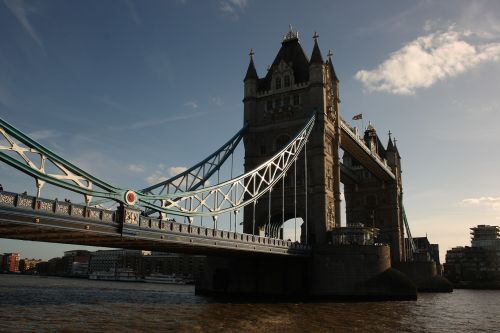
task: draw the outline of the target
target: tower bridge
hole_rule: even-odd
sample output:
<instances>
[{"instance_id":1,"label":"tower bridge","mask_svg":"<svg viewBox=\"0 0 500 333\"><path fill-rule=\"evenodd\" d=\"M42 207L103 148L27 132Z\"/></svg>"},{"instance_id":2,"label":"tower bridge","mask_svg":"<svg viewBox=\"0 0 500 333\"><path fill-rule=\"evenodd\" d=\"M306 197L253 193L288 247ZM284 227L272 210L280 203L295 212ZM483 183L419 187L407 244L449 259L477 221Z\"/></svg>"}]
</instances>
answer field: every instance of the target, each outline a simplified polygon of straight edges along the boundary
<instances>
[{"instance_id":1,"label":"tower bridge","mask_svg":"<svg viewBox=\"0 0 500 333\"><path fill-rule=\"evenodd\" d=\"M259 77L254 64L252 50L244 82L244 126L228 142L197 164L173 178L139 190L116 187L84 171L0 119L0 160L35 179L36 196L0 191L0 237L6 238L88 245L205 254L209 255L209 269L205 280L197 282L197 290L224 293L332 296L415 297L415 289L408 279L390 268L413 260L414 246L403 206L401 159L395 143L390 136L387 145L383 145L371 123L362 134L340 117L340 82L335 72L331 51L324 61L315 33L312 55L308 57L299 42L298 33L290 29L265 77ZM43 198L42 191L45 183L83 195L85 203L81 205ZM244 174L233 177L233 152L242 140L245 148ZM294 220L296 225L302 218L300 239L285 240L282 231L285 221ZM362 236L360 243L341 244L337 240L346 238L353 227ZM347 228L341 226L341 182L344 186ZM219 172L230 162L231 175L221 181ZM243 230L238 231L238 219ZM111 209L109 203L119 206Z\"/></svg>"}]
</instances>

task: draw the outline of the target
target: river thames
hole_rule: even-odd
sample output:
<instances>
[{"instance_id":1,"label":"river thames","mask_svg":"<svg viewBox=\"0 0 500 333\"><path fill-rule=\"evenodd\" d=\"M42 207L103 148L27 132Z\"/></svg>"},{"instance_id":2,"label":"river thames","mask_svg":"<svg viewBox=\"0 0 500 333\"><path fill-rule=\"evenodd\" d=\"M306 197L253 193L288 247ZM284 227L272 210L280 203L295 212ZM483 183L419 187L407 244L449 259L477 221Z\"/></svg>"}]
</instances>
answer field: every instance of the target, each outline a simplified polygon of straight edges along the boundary
<instances>
[{"instance_id":1,"label":"river thames","mask_svg":"<svg viewBox=\"0 0 500 333\"><path fill-rule=\"evenodd\" d=\"M247 303L229 303L194 295L194 286L97 281L51 277L0 275L0 332L116 332L120 331L191 332L488 332L500 332L500 290L456 290L452 293L420 293L417 301L406 301L335 303L283 303L279 302Z\"/></svg>"}]
</instances>

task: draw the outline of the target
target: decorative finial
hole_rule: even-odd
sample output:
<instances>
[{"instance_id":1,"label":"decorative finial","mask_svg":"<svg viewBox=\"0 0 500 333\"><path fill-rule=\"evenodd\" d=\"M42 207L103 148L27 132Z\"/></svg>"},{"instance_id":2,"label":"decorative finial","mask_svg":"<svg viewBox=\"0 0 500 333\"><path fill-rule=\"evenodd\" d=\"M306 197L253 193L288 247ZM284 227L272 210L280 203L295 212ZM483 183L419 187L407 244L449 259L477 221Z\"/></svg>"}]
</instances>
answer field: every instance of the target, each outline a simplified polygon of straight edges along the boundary
<instances>
[{"instance_id":1,"label":"decorative finial","mask_svg":"<svg viewBox=\"0 0 500 333\"><path fill-rule=\"evenodd\" d=\"M298 32L294 32L291 24L289 24L289 30L285 36L283 38L283 42L295 39L298 39Z\"/></svg>"},{"instance_id":2,"label":"decorative finial","mask_svg":"<svg viewBox=\"0 0 500 333\"><path fill-rule=\"evenodd\" d=\"M331 61L332 55L333 57L333 52L330 50L329 50L327 55Z\"/></svg>"},{"instance_id":3,"label":"decorative finial","mask_svg":"<svg viewBox=\"0 0 500 333\"><path fill-rule=\"evenodd\" d=\"M394 145L396 145L396 144L398 140L397 141L396 137L394 137Z\"/></svg>"},{"instance_id":4,"label":"decorative finial","mask_svg":"<svg viewBox=\"0 0 500 333\"><path fill-rule=\"evenodd\" d=\"M249 55L251 59L252 61L253 59L253 57L255 53L254 52L253 47L250 51Z\"/></svg>"},{"instance_id":5,"label":"decorative finial","mask_svg":"<svg viewBox=\"0 0 500 333\"><path fill-rule=\"evenodd\" d=\"M392 134L390 130L388 132L389 139L391 139L391 136Z\"/></svg>"},{"instance_id":6,"label":"decorative finial","mask_svg":"<svg viewBox=\"0 0 500 333\"><path fill-rule=\"evenodd\" d=\"M316 42L319 37L319 35L315 30L313 37L313 38Z\"/></svg>"}]
</instances>

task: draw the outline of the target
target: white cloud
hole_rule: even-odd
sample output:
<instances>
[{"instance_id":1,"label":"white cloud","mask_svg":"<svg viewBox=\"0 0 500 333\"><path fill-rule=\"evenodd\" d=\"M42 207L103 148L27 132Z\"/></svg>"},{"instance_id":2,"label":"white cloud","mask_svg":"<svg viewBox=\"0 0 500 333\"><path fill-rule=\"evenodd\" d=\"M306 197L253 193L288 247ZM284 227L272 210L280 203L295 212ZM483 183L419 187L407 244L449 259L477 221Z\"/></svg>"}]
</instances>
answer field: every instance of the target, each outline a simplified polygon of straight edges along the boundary
<instances>
[{"instance_id":1,"label":"white cloud","mask_svg":"<svg viewBox=\"0 0 500 333\"><path fill-rule=\"evenodd\" d=\"M172 167L168 168L163 164L159 164L156 169L150 176L146 177L146 181L151 185L153 185L162 182L187 170L187 168L182 166Z\"/></svg>"},{"instance_id":2,"label":"white cloud","mask_svg":"<svg viewBox=\"0 0 500 333\"><path fill-rule=\"evenodd\" d=\"M243 12L249 1L245 0L224 0L219 2L219 10L224 13L230 16L235 20L239 20L239 15Z\"/></svg>"},{"instance_id":3,"label":"white cloud","mask_svg":"<svg viewBox=\"0 0 500 333\"><path fill-rule=\"evenodd\" d=\"M491 208L496 210L500 210L500 197L486 197L482 196L484 197L472 198L467 198L462 200L461 203L464 205L470 206L485 207Z\"/></svg>"},{"instance_id":4,"label":"white cloud","mask_svg":"<svg viewBox=\"0 0 500 333\"><path fill-rule=\"evenodd\" d=\"M164 181L168 179L166 176L161 173L161 171L157 170L150 175L151 176L146 177L146 180L148 184L153 185Z\"/></svg>"},{"instance_id":5,"label":"white cloud","mask_svg":"<svg viewBox=\"0 0 500 333\"><path fill-rule=\"evenodd\" d=\"M140 173L144 172L144 166L142 165L135 164L131 164L129 165L128 166L128 170L133 172Z\"/></svg>"},{"instance_id":6,"label":"white cloud","mask_svg":"<svg viewBox=\"0 0 500 333\"><path fill-rule=\"evenodd\" d=\"M175 176L187 170L187 167L181 166L179 167L170 167L169 169L169 173L171 177Z\"/></svg>"},{"instance_id":7,"label":"white cloud","mask_svg":"<svg viewBox=\"0 0 500 333\"><path fill-rule=\"evenodd\" d=\"M189 101L185 103L184 102L184 106L190 107L190 108L194 109L198 108L199 105L198 105L197 101L192 100L194 101Z\"/></svg>"},{"instance_id":8,"label":"white cloud","mask_svg":"<svg viewBox=\"0 0 500 333\"><path fill-rule=\"evenodd\" d=\"M44 48L43 43L41 39L35 30L32 26L28 19L27 14L30 10L26 5L23 0L4 0L4 3L18 20L25 30L30 36L43 50Z\"/></svg>"},{"instance_id":9,"label":"white cloud","mask_svg":"<svg viewBox=\"0 0 500 333\"><path fill-rule=\"evenodd\" d=\"M440 31L423 36L417 38L390 55L388 59L372 70L361 70L356 73L355 78L362 82L369 91L381 91L395 94L408 95L414 94L417 89L430 87L438 81L449 77L453 77L475 67L484 62L500 60L500 43L481 43L474 39L475 35L468 31L458 31L453 26L446 31Z\"/></svg>"}]
</instances>

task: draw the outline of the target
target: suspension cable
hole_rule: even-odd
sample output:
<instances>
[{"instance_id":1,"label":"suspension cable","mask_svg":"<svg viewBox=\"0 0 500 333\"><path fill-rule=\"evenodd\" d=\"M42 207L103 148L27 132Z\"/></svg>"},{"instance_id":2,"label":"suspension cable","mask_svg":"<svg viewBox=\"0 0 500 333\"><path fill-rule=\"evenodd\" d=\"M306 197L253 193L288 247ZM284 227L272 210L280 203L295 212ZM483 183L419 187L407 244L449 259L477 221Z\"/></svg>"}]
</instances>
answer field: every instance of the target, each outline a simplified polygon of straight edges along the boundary
<instances>
[{"instance_id":1,"label":"suspension cable","mask_svg":"<svg viewBox=\"0 0 500 333\"><path fill-rule=\"evenodd\" d=\"M305 222L306 240L306 244L308 244L308 192L308 178L307 159L307 140L308 142L307 138L304 146L305 162Z\"/></svg>"},{"instance_id":2,"label":"suspension cable","mask_svg":"<svg viewBox=\"0 0 500 333\"><path fill-rule=\"evenodd\" d=\"M286 173L285 173L282 179L282 221L283 235L283 239L284 237L284 232L285 214L285 181ZM282 235L277 235L280 236Z\"/></svg>"},{"instance_id":3,"label":"suspension cable","mask_svg":"<svg viewBox=\"0 0 500 333\"><path fill-rule=\"evenodd\" d=\"M253 203L253 222L252 235L255 235L255 218L256 204L256 200L254 200Z\"/></svg>"},{"instance_id":4,"label":"suspension cable","mask_svg":"<svg viewBox=\"0 0 500 333\"><path fill-rule=\"evenodd\" d=\"M269 189L269 193L268 212L268 219L267 232L267 236L270 237L271 218L271 208L272 200L271 202L272 196L272 192L273 188L272 187Z\"/></svg>"},{"instance_id":5,"label":"suspension cable","mask_svg":"<svg viewBox=\"0 0 500 333\"><path fill-rule=\"evenodd\" d=\"M232 180L233 176L233 162L234 158L233 157L234 153L231 153L231 162L230 177ZM230 219L229 224L229 231L233 230L232 229L232 215L230 211L229 215ZM231 192L230 197L232 201L233 199L234 189L235 188L231 187ZM236 233L236 229L235 227L235 231Z\"/></svg>"},{"instance_id":6,"label":"suspension cable","mask_svg":"<svg viewBox=\"0 0 500 333\"><path fill-rule=\"evenodd\" d=\"M297 168L296 164L297 160L297 157L295 157L294 164L294 234L295 240L293 241L297 242Z\"/></svg>"}]
</instances>

